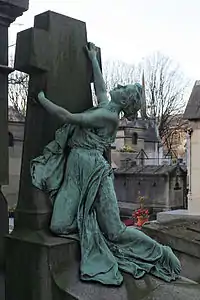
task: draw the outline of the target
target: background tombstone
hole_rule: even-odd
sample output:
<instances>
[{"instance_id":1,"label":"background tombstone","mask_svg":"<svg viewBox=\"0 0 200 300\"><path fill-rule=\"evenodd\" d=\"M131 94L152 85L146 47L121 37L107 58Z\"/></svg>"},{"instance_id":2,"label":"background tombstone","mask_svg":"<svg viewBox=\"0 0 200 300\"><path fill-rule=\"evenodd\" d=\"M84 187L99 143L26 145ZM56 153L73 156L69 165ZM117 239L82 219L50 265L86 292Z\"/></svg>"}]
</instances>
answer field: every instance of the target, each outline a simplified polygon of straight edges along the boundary
<instances>
[{"instance_id":1,"label":"background tombstone","mask_svg":"<svg viewBox=\"0 0 200 300\"><path fill-rule=\"evenodd\" d=\"M188 140L187 145L188 161L187 165L188 171L188 180L189 184L188 199L188 208L189 214L193 215L200 216L200 187L199 183L200 169L200 162L198 158L200 149L200 80L197 80L194 85L184 113L184 119L189 120L190 124L190 128L188 132Z\"/></svg>"},{"instance_id":2,"label":"background tombstone","mask_svg":"<svg viewBox=\"0 0 200 300\"><path fill-rule=\"evenodd\" d=\"M44 300L49 299L54 299L52 288L52 271L50 265L54 269L58 269L60 265L67 266L69 261L73 261L71 254L79 255L78 243L67 239L56 238L51 235L48 230L51 209L49 201L43 193L32 186L30 175L30 160L34 157L40 155L45 145L54 137L55 131L60 125L56 119L51 117L39 106L28 101L25 129L25 136L23 152L19 197L16 213L15 227L11 235L7 237L6 293L9 300L20 299ZM86 29L86 23L49 11L35 17L34 27L19 33L17 39L15 69L28 73L30 77L28 98L43 88L49 99L73 112L80 112L92 106L91 84L92 74L91 65L83 50L87 42ZM19 268L21 274L19 279Z\"/></svg>"},{"instance_id":3,"label":"background tombstone","mask_svg":"<svg viewBox=\"0 0 200 300\"><path fill-rule=\"evenodd\" d=\"M8 119L8 74L13 70L8 67L8 28L12 22L14 22L17 17L23 14L23 12L27 10L29 1L27 0L0 0L0 40L1 38L0 47L0 267L3 262L3 237L8 231L8 213L7 204L6 200L1 191L1 186L8 184Z\"/></svg>"}]
</instances>

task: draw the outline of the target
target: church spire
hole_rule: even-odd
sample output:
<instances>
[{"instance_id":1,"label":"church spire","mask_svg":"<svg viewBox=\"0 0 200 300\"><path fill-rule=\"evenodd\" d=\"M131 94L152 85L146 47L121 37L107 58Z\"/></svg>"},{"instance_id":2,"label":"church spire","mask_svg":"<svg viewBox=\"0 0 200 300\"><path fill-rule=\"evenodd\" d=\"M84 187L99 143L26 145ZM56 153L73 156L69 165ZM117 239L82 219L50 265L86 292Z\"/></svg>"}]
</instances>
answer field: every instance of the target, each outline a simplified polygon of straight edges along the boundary
<instances>
[{"instance_id":1,"label":"church spire","mask_svg":"<svg viewBox=\"0 0 200 300\"><path fill-rule=\"evenodd\" d=\"M141 115L142 119L147 119L148 117L147 118L146 105L146 101L145 86L145 80L144 71L143 69L142 78L142 88L143 86L142 92L142 96L141 111Z\"/></svg>"}]
</instances>

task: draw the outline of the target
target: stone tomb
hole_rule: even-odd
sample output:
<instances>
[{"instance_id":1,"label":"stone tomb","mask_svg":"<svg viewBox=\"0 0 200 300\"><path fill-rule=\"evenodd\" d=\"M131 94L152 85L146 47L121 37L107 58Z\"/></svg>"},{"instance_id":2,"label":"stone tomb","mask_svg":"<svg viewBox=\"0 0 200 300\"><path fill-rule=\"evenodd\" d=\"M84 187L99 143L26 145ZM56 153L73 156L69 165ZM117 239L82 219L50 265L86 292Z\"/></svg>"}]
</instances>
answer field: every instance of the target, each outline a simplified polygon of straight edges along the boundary
<instances>
[{"instance_id":1,"label":"stone tomb","mask_svg":"<svg viewBox=\"0 0 200 300\"><path fill-rule=\"evenodd\" d=\"M150 210L153 215L160 211L176 209L186 208L186 172L185 168L179 165L167 166L124 166L114 171L115 177L115 188L122 217L123 216L131 216L135 209L139 208L140 204L138 197L139 194L145 197L144 206Z\"/></svg>"},{"instance_id":2,"label":"stone tomb","mask_svg":"<svg viewBox=\"0 0 200 300\"><path fill-rule=\"evenodd\" d=\"M170 246L179 258L181 262L182 266L182 275L192 280L196 281L200 283L200 220L190 219L192 218L185 218L184 215L182 219L173 219L169 222L161 222L163 223L156 222L152 222L144 225L143 230L146 233L150 236L163 244Z\"/></svg>"},{"instance_id":3,"label":"stone tomb","mask_svg":"<svg viewBox=\"0 0 200 300\"><path fill-rule=\"evenodd\" d=\"M70 241L52 237L48 232L49 220L52 208L49 201L43 193L32 187L30 175L30 160L34 157L40 155L44 147L54 136L55 131L60 125L56 119L49 116L40 106L36 105L28 99L24 144L22 160L22 167L19 196L15 222L15 228L12 234L7 239L6 293L9 299L55 299L51 290L52 280L50 265L56 267L61 259L63 265L63 259L67 261ZM30 75L28 98L36 95L38 91L45 90L49 98L72 112L80 112L92 106L92 101L90 84L92 77L90 65L83 49L87 42L85 23L49 11L35 17L34 27L24 31L18 34L15 61L15 69L26 72ZM22 270L19 278L18 270Z\"/></svg>"},{"instance_id":4,"label":"stone tomb","mask_svg":"<svg viewBox=\"0 0 200 300\"><path fill-rule=\"evenodd\" d=\"M39 106L35 106L29 100L26 122L20 189L15 228L11 235L7 237L6 242L7 259L6 264L6 300L13 300L30 300L96 299L117 299L123 300L133 299L137 300L160 299L184 299L183 294L189 299L199 299L200 286L192 282L184 281L171 285L167 284L148 276L141 280L136 281L130 276L126 275L124 283L120 288L107 287L92 283L83 283L79 278L80 251L78 242L71 239L64 239L53 236L48 229L51 207L47 198L43 193L32 187L29 170L30 159L40 154L45 144L53 138L54 131L59 125L56 121L47 115ZM51 12L47 12L36 17L34 27L19 34L17 42L16 63L16 68L30 74L29 96L39 89L44 89L50 99L74 112L86 109L92 105L90 85L91 77L90 67L87 59L82 51L87 41L85 23Z\"/></svg>"},{"instance_id":5,"label":"stone tomb","mask_svg":"<svg viewBox=\"0 0 200 300\"><path fill-rule=\"evenodd\" d=\"M200 290L200 285L190 280L184 278L171 283L167 283L148 275L144 276L142 279L136 280L130 275L124 273L124 282L120 287L104 286L97 283L84 282L79 279L80 249L77 242L48 235L41 231L32 232L24 230L22 233L18 231L18 235L15 234L15 248L8 247L8 256L12 259L8 261L9 267L12 271L14 275L6 278L7 283L6 300L18 299L17 295L21 296L20 300L25 300L29 299L34 300L42 299L55 300L111 300L169 300L186 300L190 299L195 300L199 300ZM14 290L8 290L8 286ZM23 260L21 255L23 252ZM20 279L19 276L19 269L20 271Z\"/></svg>"}]
</instances>

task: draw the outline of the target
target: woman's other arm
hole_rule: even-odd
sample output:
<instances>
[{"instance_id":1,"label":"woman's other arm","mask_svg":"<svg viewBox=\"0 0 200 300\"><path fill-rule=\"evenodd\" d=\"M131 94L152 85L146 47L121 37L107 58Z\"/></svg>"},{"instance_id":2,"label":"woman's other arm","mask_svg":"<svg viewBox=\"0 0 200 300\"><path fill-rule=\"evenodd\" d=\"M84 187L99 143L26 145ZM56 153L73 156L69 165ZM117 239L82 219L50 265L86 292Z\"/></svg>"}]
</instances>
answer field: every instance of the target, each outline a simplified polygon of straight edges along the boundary
<instances>
[{"instance_id":1,"label":"woman's other arm","mask_svg":"<svg viewBox=\"0 0 200 300\"><path fill-rule=\"evenodd\" d=\"M106 86L101 72L99 64L97 58L97 49L95 45L91 43L90 42L86 48L88 55L89 58L92 64L94 79L94 83L95 91L97 98L98 103L103 103L107 104L109 101L107 95Z\"/></svg>"},{"instance_id":2,"label":"woman's other arm","mask_svg":"<svg viewBox=\"0 0 200 300\"><path fill-rule=\"evenodd\" d=\"M105 110L102 113L102 111L98 109L93 111L88 111L81 113L71 113L67 110L55 104L46 98L43 92L38 93L38 98L39 102L46 111L52 115L56 116L62 123L67 123L82 126L80 127L91 128L102 128L106 126L107 122L117 122L114 117L112 121L112 115L111 117L110 113Z\"/></svg>"}]
</instances>

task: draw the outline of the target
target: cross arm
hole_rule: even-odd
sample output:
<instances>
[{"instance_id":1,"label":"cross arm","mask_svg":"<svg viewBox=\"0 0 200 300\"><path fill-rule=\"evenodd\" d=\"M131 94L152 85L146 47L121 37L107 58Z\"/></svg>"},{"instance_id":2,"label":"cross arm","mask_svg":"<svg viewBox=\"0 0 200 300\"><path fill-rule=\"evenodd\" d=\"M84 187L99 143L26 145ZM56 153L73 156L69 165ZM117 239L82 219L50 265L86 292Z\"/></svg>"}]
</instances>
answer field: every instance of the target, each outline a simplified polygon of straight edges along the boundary
<instances>
[{"instance_id":1,"label":"cross arm","mask_svg":"<svg viewBox=\"0 0 200 300\"><path fill-rule=\"evenodd\" d=\"M31 28L21 32L17 34L17 43L15 59L15 69L30 74L41 72L45 72L49 71L51 59L49 49L50 45L49 38L49 34L46 30L35 28Z\"/></svg>"}]
</instances>

